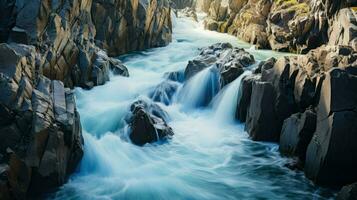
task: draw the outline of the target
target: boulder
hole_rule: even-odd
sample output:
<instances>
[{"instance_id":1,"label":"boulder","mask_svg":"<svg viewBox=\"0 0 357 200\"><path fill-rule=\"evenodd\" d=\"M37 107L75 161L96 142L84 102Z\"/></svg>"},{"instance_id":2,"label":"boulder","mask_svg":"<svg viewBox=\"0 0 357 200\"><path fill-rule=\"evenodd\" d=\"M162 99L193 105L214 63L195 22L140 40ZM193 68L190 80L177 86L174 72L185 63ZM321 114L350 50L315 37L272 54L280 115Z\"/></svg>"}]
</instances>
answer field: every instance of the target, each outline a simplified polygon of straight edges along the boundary
<instances>
[{"instance_id":1,"label":"boulder","mask_svg":"<svg viewBox=\"0 0 357 200\"><path fill-rule=\"evenodd\" d=\"M165 112L157 105L153 103L148 103L139 100L131 105L130 111L132 115L129 120L129 124L130 130L129 137L132 142L137 145L142 146L146 144L165 140L171 138L174 134L172 129L168 125L166 121L167 119Z\"/></svg>"},{"instance_id":2,"label":"boulder","mask_svg":"<svg viewBox=\"0 0 357 200\"><path fill-rule=\"evenodd\" d=\"M182 18L183 17L190 18L195 21L198 22L198 18L196 12L193 8L188 7L186 8L185 8L181 10L179 10L177 15Z\"/></svg>"},{"instance_id":3,"label":"boulder","mask_svg":"<svg viewBox=\"0 0 357 200\"><path fill-rule=\"evenodd\" d=\"M149 96L152 100L156 102L160 102L166 105L172 104L171 103L172 99L175 93L179 87L179 85L177 82L169 81L165 81L156 86L152 92L150 92Z\"/></svg>"},{"instance_id":4,"label":"boulder","mask_svg":"<svg viewBox=\"0 0 357 200\"><path fill-rule=\"evenodd\" d=\"M356 200L357 198L357 183L353 183L355 184L352 184L345 186L341 189L337 195L336 200Z\"/></svg>"},{"instance_id":5,"label":"boulder","mask_svg":"<svg viewBox=\"0 0 357 200\"><path fill-rule=\"evenodd\" d=\"M236 119L237 119L242 122L246 122L247 113L251 102L251 98L253 83L258 80L259 80L260 77L258 76L247 76L243 78L240 88L239 87L240 98L238 98L237 106L236 111Z\"/></svg>"},{"instance_id":6,"label":"boulder","mask_svg":"<svg viewBox=\"0 0 357 200\"><path fill-rule=\"evenodd\" d=\"M249 134L252 139L258 141L268 141L277 142L279 139L280 130L279 129L277 116L273 106L276 97L276 93L272 84L268 82L254 81L252 85L252 90L250 104L246 119L245 129Z\"/></svg>"},{"instance_id":7,"label":"boulder","mask_svg":"<svg viewBox=\"0 0 357 200\"><path fill-rule=\"evenodd\" d=\"M221 87L222 87L232 82L244 72L244 69L250 66L255 63L254 57L243 49L232 47L232 45L228 43L218 43L211 46L202 49L200 55L193 60L189 62L185 70L185 78L186 80L190 78L202 70L211 66L214 65L217 67L220 73L220 77Z\"/></svg>"},{"instance_id":8,"label":"boulder","mask_svg":"<svg viewBox=\"0 0 357 200\"><path fill-rule=\"evenodd\" d=\"M356 112L357 106L356 89L357 83L357 74L352 74L345 70L341 69L331 69L326 73L326 77L322 84L319 103L317 107L317 128L312 140L308 147L306 157L305 174L316 183L323 185L344 185L352 182L357 179L357 173L355 169L357 168L357 147L354 142L357 141L357 116Z\"/></svg>"},{"instance_id":9,"label":"boulder","mask_svg":"<svg viewBox=\"0 0 357 200\"><path fill-rule=\"evenodd\" d=\"M316 129L316 114L311 110L307 110L303 113L294 114L285 120L282 129L280 137L280 143L279 149L281 153L285 155L290 156L298 157L300 162L305 163L306 152L307 148Z\"/></svg>"},{"instance_id":10,"label":"boulder","mask_svg":"<svg viewBox=\"0 0 357 200\"><path fill-rule=\"evenodd\" d=\"M184 71L174 71L172 72L166 72L164 75L164 77L168 80L176 82L180 82L180 83L184 82L185 78Z\"/></svg>"}]
</instances>

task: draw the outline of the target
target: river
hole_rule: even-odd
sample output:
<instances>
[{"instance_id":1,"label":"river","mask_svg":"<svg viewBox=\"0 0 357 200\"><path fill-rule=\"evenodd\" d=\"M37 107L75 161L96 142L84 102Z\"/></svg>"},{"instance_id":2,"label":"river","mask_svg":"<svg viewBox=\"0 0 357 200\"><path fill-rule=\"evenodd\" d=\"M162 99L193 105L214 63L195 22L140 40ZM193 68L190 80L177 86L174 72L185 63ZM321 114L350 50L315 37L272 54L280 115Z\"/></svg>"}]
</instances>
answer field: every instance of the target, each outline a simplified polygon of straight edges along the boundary
<instances>
[{"instance_id":1,"label":"river","mask_svg":"<svg viewBox=\"0 0 357 200\"><path fill-rule=\"evenodd\" d=\"M198 55L200 48L219 42L229 42L234 45L245 49L254 55L257 61L285 55L271 51L255 50L252 46L228 35L204 30L202 24L185 18L173 19L174 28L173 42L167 46L134 53L120 57L129 69L130 77L111 76L111 81L104 85L96 87L91 90L76 89L76 99L81 118L85 143L85 154L78 170L63 187L49 197L49 199L134 199L140 200L151 199L186 199L195 200L206 199L210 200L227 199L325 199L332 198L332 192L314 186L301 172L288 169L285 165L288 160L280 156L277 144L251 141L244 129L244 125L234 120L234 111L239 93L240 78L218 91L214 70L205 69L186 83L175 82L178 90L171 99L165 96L160 106L168 113L169 123L175 134L172 139L167 142L146 145L142 147L135 146L128 141L125 119L131 103L138 99L147 100L158 85L165 81L165 72L178 71L185 69L188 61ZM204 104L202 97L208 92L212 97L209 103Z\"/></svg>"}]
</instances>

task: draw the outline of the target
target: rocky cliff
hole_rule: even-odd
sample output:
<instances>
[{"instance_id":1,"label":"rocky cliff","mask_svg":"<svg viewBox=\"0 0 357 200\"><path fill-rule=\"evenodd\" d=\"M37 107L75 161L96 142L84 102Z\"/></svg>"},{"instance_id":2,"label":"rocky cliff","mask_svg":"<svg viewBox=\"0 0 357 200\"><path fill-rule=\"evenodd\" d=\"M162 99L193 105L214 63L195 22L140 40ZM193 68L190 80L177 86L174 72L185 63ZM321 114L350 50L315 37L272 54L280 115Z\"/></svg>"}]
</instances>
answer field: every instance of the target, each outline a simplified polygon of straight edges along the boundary
<instances>
[{"instance_id":1,"label":"rocky cliff","mask_svg":"<svg viewBox=\"0 0 357 200\"><path fill-rule=\"evenodd\" d=\"M28 197L36 197L61 185L65 182L70 174L74 172L82 157L83 151L83 140L79 114L76 109L74 94L70 89L76 86L88 88L108 82L110 70L116 75L129 76L128 69L118 60L107 55L116 56L131 51L154 47L164 46L171 41L171 13L168 0L63 0L59 1L43 0L30 1L22 0L5 0L0 2L0 141L0 199L24 199Z\"/></svg>"},{"instance_id":2,"label":"rocky cliff","mask_svg":"<svg viewBox=\"0 0 357 200\"><path fill-rule=\"evenodd\" d=\"M316 184L331 186L339 186L357 181L357 153L356 145L357 137L356 127L357 117L356 113L357 105L357 52L348 46L324 46L311 51L306 55L284 57L277 60L270 60L263 62L253 75L244 78L242 88L242 97L238 103L239 120L246 122L245 128L253 140L264 141L271 141L280 143L280 150L285 155L296 157L298 162L298 167L303 168L307 177L313 180Z\"/></svg>"},{"instance_id":3,"label":"rocky cliff","mask_svg":"<svg viewBox=\"0 0 357 200\"><path fill-rule=\"evenodd\" d=\"M356 34L357 34L356 23L356 9L352 6L357 6L357 2L348 0L339 1L329 0L316 0L318 1L296 0L213 0L207 11L207 4L199 4L199 9L207 12L208 16L205 22L206 29L222 32L226 32L236 36L243 40L256 45L259 48L265 48L279 51L305 53L324 44L332 44L349 45L357 49Z\"/></svg>"}]
</instances>

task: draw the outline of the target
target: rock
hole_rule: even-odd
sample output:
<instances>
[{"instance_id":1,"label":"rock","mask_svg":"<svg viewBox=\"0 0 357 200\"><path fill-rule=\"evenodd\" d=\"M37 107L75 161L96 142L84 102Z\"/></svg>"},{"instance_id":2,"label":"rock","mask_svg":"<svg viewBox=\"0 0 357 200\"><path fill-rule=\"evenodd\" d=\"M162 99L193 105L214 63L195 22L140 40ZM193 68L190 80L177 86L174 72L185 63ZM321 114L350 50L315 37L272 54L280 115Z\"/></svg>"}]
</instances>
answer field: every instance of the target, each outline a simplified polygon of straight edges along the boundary
<instances>
[{"instance_id":1,"label":"rock","mask_svg":"<svg viewBox=\"0 0 357 200\"><path fill-rule=\"evenodd\" d=\"M129 77L129 72L126 66L119 60L112 58L109 60L110 64L110 68L114 75L120 75L125 77Z\"/></svg>"},{"instance_id":2,"label":"rock","mask_svg":"<svg viewBox=\"0 0 357 200\"><path fill-rule=\"evenodd\" d=\"M240 98L238 98L236 113L236 119L237 119L242 122L246 122L247 113L250 105L251 100L252 88L253 82L257 81L261 77L257 76L247 76L243 78L240 89Z\"/></svg>"},{"instance_id":3,"label":"rock","mask_svg":"<svg viewBox=\"0 0 357 200\"><path fill-rule=\"evenodd\" d=\"M341 189L337 195L336 199L339 200L356 200L357 198L357 183L356 183L349 185L345 186Z\"/></svg>"},{"instance_id":4,"label":"rock","mask_svg":"<svg viewBox=\"0 0 357 200\"><path fill-rule=\"evenodd\" d=\"M332 24L329 28L329 40L328 44L331 45L347 45L352 47L356 52L357 50L357 27L355 26L357 23L357 19L356 15L357 11L353 10L353 8L344 8L339 11L337 15L334 16L334 21L333 19Z\"/></svg>"},{"instance_id":5,"label":"rock","mask_svg":"<svg viewBox=\"0 0 357 200\"><path fill-rule=\"evenodd\" d=\"M285 120L282 129L280 137L280 143L279 149L282 154L289 156L294 156L298 157L300 162L304 163L306 155L307 148L316 129L316 114L311 110L307 110L303 113L294 114L290 117Z\"/></svg>"},{"instance_id":6,"label":"rock","mask_svg":"<svg viewBox=\"0 0 357 200\"><path fill-rule=\"evenodd\" d=\"M129 137L132 142L137 145L142 146L146 144L164 140L171 138L174 134L172 130L167 124L162 109L155 104L149 104L143 101L138 101L132 104L131 109L132 116L129 121L130 132Z\"/></svg>"},{"instance_id":7,"label":"rock","mask_svg":"<svg viewBox=\"0 0 357 200\"><path fill-rule=\"evenodd\" d=\"M279 123L273 106L276 97L276 93L272 84L267 82L254 81L252 87L251 101L250 104L246 119L245 129L249 134L252 139L258 141L268 141L277 142L279 139L279 135L280 131L277 124Z\"/></svg>"},{"instance_id":8,"label":"rock","mask_svg":"<svg viewBox=\"0 0 357 200\"><path fill-rule=\"evenodd\" d=\"M172 5L170 6L175 9L179 9L194 8L195 6L195 1L193 0L171 0Z\"/></svg>"},{"instance_id":9,"label":"rock","mask_svg":"<svg viewBox=\"0 0 357 200\"><path fill-rule=\"evenodd\" d=\"M317 128L312 140L308 147L306 156L305 173L308 177L318 184L334 186L339 185L344 185L352 182L357 179L357 173L355 169L357 168L357 149L354 141L357 141L357 134L356 130L357 118L356 110L357 106L357 98L356 94L357 78L356 74L351 74L342 69L331 69L326 73L326 77L322 84L319 103L317 107Z\"/></svg>"},{"instance_id":10,"label":"rock","mask_svg":"<svg viewBox=\"0 0 357 200\"><path fill-rule=\"evenodd\" d=\"M208 13L209 10L212 2L214 0L196 0L196 10L201 11Z\"/></svg>"},{"instance_id":11,"label":"rock","mask_svg":"<svg viewBox=\"0 0 357 200\"><path fill-rule=\"evenodd\" d=\"M182 83L183 81L184 83L185 78L184 71L176 71L172 72L166 72L164 75L165 78L169 80Z\"/></svg>"},{"instance_id":12,"label":"rock","mask_svg":"<svg viewBox=\"0 0 357 200\"><path fill-rule=\"evenodd\" d=\"M198 22L198 18L196 12L193 8L188 7L186 8L185 8L181 10L178 11L178 17L182 17L181 18L183 17L190 18L195 21Z\"/></svg>"},{"instance_id":13,"label":"rock","mask_svg":"<svg viewBox=\"0 0 357 200\"><path fill-rule=\"evenodd\" d=\"M149 94L149 96L152 100L156 102L160 102L166 105L168 105L171 103L173 95L174 95L177 90L179 86L180 85L176 82L170 81L165 81L161 83Z\"/></svg>"},{"instance_id":14,"label":"rock","mask_svg":"<svg viewBox=\"0 0 357 200\"><path fill-rule=\"evenodd\" d=\"M0 139L3 141L0 146L0 154L5 156L0 159L0 166L6 166L6 172L0 179L0 190L4 192L2 197L13 197L16 199L24 199L28 197L37 197L42 194L52 190L64 184L70 174L74 172L83 155L83 141L79 117L75 104L74 94L64 87L64 84L60 81L52 81L36 71L36 49L30 46L13 44L0 44L0 90L2 91L0 98L1 111L5 120L0 125ZM0 175L4 172L0 170Z\"/></svg>"},{"instance_id":15,"label":"rock","mask_svg":"<svg viewBox=\"0 0 357 200\"><path fill-rule=\"evenodd\" d=\"M145 1L117 0L111 1L93 0L91 12L93 23L97 31L95 38L97 46L107 50L109 56L117 56L135 50L143 50L148 48L164 46L171 42L172 38L171 36L172 32L171 11L168 0L151 0ZM108 13L105 16L104 13Z\"/></svg>"},{"instance_id":16,"label":"rock","mask_svg":"<svg viewBox=\"0 0 357 200\"><path fill-rule=\"evenodd\" d=\"M189 62L185 70L185 78L186 80L190 78L202 70L213 65L216 65L220 72L220 81L222 87L228 84L234 80L241 75L244 71L244 69L255 63L254 57L243 49L233 48L231 44L227 43L218 43L213 45L206 48L202 49L200 55L193 60Z\"/></svg>"},{"instance_id":17,"label":"rock","mask_svg":"<svg viewBox=\"0 0 357 200\"><path fill-rule=\"evenodd\" d=\"M241 39L254 45L258 48L267 48L279 51L305 53L324 44L337 45L348 45L356 49L357 48L356 31L355 25L357 19L355 6L357 6L357 2L348 0L340 1L329 0L325 1L321 0L311 1L279 1L257 0L236 0L232 1L224 0L216 0L204 2L198 1L196 5L209 15L205 20L205 28L211 30L228 33L237 36Z\"/></svg>"}]
</instances>

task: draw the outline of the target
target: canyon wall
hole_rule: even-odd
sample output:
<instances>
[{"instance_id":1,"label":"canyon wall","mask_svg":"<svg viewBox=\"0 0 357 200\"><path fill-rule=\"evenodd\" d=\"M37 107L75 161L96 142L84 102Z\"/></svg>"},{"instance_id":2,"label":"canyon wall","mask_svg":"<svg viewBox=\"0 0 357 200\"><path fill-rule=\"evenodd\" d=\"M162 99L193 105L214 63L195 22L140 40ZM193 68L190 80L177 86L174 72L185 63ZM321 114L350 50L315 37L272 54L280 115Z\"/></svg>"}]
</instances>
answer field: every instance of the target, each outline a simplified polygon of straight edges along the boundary
<instances>
[{"instance_id":1,"label":"canyon wall","mask_svg":"<svg viewBox=\"0 0 357 200\"><path fill-rule=\"evenodd\" d=\"M83 140L79 114L76 108L76 104L73 92L70 88L77 86L90 89L94 86L103 84L108 81L110 71L117 75L128 76L128 70L120 61L108 56L115 56L132 51L167 45L171 40L172 27L169 0L62 0L61 1L43 0L28 1L24 0L5 0L0 2L0 141L0 199L24 199L28 197L37 197L43 193L51 191L65 182L70 174L74 172L83 155Z\"/></svg>"},{"instance_id":2,"label":"canyon wall","mask_svg":"<svg viewBox=\"0 0 357 200\"><path fill-rule=\"evenodd\" d=\"M208 12L208 16L205 22L205 27L210 30L229 33L238 37L243 40L255 45L259 48L270 49L280 51L299 53L305 53L324 44L340 44L353 46L357 50L357 45L356 36L357 32L356 23L356 10L357 2L348 0L339 1L329 0L316 0L318 1L296 0L214 0L209 6L208 11L202 3L198 9Z\"/></svg>"}]
</instances>

